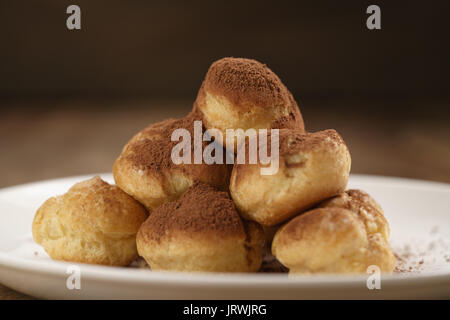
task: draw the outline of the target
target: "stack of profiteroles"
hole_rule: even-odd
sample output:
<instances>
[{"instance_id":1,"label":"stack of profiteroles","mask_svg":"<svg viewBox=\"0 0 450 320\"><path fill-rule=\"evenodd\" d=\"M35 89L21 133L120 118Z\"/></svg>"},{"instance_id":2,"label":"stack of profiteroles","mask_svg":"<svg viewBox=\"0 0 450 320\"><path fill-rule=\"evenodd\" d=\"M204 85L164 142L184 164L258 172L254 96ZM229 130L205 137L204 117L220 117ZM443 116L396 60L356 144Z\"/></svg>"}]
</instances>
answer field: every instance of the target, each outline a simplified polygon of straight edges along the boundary
<instances>
[{"instance_id":1,"label":"stack of profiteroles","mask_svg":"<svg viewBox=\"0 0 450 320\"><path fill-rule=\"evenodd\" d=\"M254 60L239 58L224 58L211 65L201 86L191 112L184 118L166 120L149 126L136 134L125 146L112 167L116 185L111 185L97 177L76 184L63 195L50 198L38 209L33 222L33 237L53 259L85 263L119 266L127 266L141 256L153 270L232 272L259 272L264 261L274 261L290 273L364 273L370 265L376 265L384 272L393 272L395 259L389 244L389 226L381 208L371 196L360 190L346 190L352 159L341 136L333 129L316 132L306 132L298 105L289 90L267 66ZM190 137L201 136L195 143L180 138L183 134ZM178 139L173 139L176 129L184 129ZM270 156L269 161L259 161L264 154ZM186 161L174 161L174 155ZM209 160L202 158L209 151ZM263 134L267 143L261 143ZM256 157L251 155L256 147Z\"/></svg>"}]
</instances>

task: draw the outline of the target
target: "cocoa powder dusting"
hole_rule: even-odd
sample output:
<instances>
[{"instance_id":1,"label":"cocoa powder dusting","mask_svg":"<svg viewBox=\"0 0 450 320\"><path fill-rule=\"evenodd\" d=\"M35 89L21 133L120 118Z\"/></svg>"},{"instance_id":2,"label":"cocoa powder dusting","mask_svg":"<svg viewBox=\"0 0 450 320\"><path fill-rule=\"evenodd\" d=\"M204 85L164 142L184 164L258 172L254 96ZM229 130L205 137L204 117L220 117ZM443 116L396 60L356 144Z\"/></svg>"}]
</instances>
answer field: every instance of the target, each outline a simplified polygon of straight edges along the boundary
<instances>
[{"instance_id":1,"label":"cocoa powder dusting","mask_svg":"<svg viewBox=\"0 0 450 320\"><path fill-rule=\"evenodd\" d=\"M159 242L165 235L175 234L180 231L185 231L191 234L212 233L221 236L235 236L245 238L245 231L243 223L237 211L233 202L227 192L219 191L213 187L202 183L197 182L191 187L176 201L165 203L154 211L143 225L140 231L147 239Z\"/></svg>"},{"instance_id":2,"label":"cocoa powder dusting","mask_svg":"<svg viewBox=\"0 0 450 320\"><path fill-rule=\"evenodd\" d=\"M394 272L403 276L413 276L419 274L426 273L430 274L435 273L450 272L450 240L447 236L440 232L438 226L434 226L430 231L428 235L423 235L419 238L414 237L407 238L404 236L399 239L391 240L391 244L396 257L396 264Z\"/></svg>"},{"instance_id":3,"label":"cocoa powder dusting","mask_svg":"<svg viewBox=\"0 0 450 320\"><path fill-rule=\"evenodd\" d=\"M337 132L333 129L329 129L327 130L321 131L313 133L304 133L300 131L296 130L297 131L280 130L280 155L290 155L295 154L302 151L309 151L321 145L325 145L344 144L344 142Z\"/></svg>"},{"instance_id":4,"label":"cocoa powder dusting","mask_svg":"<svg viewBox=\"0 0 450 320\"><path fill-rule=\"evenodd\" d=\"M234 105L240 105L243 103L252 103L262 107L271 107L275 105L286 105L290 103L289 92L275 73L264 64L252 59L238 58L229 57L218 60L211 65L205 78L204 87L209 92L227 97Z\"/></svg>"},{"instance_id":5,"label":"cocoa powder dusting","mask_svg":"<svg viewBox=\"0 0 450 320\"><path fill-rule=\"evenodd\" d=\"M201 120L199 113L190 113L187 117L179 119L169 119L152 125L143 130L139 133L139 137L136 141L132 141L128 147L128 151L125 156L136 166L152 170L159 172L163 169L169 168L175 165L171 159L171 152L174 146L180 142L178 141L171 141L171 135L175 129L183 128L189 131L193 140L194 131L194 120ZM193 158L193 144L191 144L191 155Z\"/></svg>"},{"instance_id":6,"label":"cocoa powder dusting","mask_svg":"<svg viewBox=\"0 0 450 320\"><path fill-rule=\"evenodd\" d=\"M279 156L294 155L300 152L307 152L319 146L323 145L331 147L338 145L346 144L340 136L334 129L330 129L313 133L304 133L301 129L295 130L283 129L279 129ZM265 146L267 149L267 155L271 156L271 139L272 131L267 131L267 142ZM250 143L248 138L245 141L245 159L249 159L249 147ZM297 164L297 166L301 167L305 164ZM259 139L259 137L253 137L250 139ZM296 165L293 164L287 164L292 167Z\"/></svg>"},{"instance_id":7,"label":"cocoa powder dusting","mask_svg":"<svg viewBox=\"0 0 450 320\"><path fill-rule=\"evenodd\" d=\"M288 116L277 119L272 123L271 128L274 129L278 128L281 129L294 129L305 132L305 128L303 118L299 108L292 94L286 89L288 92L290 104L289 112Z\"/></svg>"}]
</instances>

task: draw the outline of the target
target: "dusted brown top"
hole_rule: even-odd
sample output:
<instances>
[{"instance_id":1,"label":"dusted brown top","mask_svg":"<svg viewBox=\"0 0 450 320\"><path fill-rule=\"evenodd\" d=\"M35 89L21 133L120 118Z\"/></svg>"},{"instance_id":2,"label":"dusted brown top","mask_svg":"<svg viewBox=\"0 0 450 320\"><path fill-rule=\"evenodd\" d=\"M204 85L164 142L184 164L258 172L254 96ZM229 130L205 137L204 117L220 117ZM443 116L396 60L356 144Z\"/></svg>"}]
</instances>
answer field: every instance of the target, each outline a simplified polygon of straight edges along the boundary
<instances>
[{"instance_id":1,"label":"dusted brown top","mask_svg":"<svg viewBox=\"0 0 450 320\"><path fill-rule=\"evenodd\" d=\"M154 211L140 229L141 236L148 240L159 241L166 235L170 237L179 231L185 231L192 235L205 234L214 234L219 236L246 237L244 225L237 211L233 202L227 192L219 191L213 187L202 183L195 183L176 201L165 203Z\"/></svg>"},{"instance_id":2,"label":"dusted brown top","mask_svg":"<svg viewBox=\"0 0 450 320\"><path fill-rule=\"evenodd\" d=\"M297 154L301 152L307 152L312 150L317 147L329 146L331 148L340 145L345 145L344 141L336 131L332 129L311 133L306 133L300 129L279 129L279 156L288 156ZM267 134L267 142L266 144L268 157L271 153L271 139L272 131L268 129ZM249 142L247 139L245 145L246 151L246 159L249 159ZM252 137L252 139L260 139L257 135L256 137Z\"/></svg>"},{"instance_id":3,"label":"dusted brown top","mask_svg":"<svg viewBox=\"0 0 450 320\"><path fill-rule=\"evenodd\" d=\"M173 147L180 142L176 141L171 141L172 132L176 129L181 128L188 130L191 134L191 139L193 135L194 118L191 116L185 117L187 118L175 119L171 118L147 127L135 136L127 147L128 148L127 157L131 160L134 165L148 169L152 169L159 170L170 167L174 164L171 159L171 152Z\"/></svg>"},{"instance_id":4,"label":"dusted brown top","mask_svg":"<svg viewBox=\"0 0 450 320\"><path fill-rule=\"evenodd\" d=\"M361 203L365 203L372 206L376 209L381 213L383 213L383 211L381 207L370 195L363 191L358 189L351 189L344 192L352 199L356 201L360 201Z\"/></svg>"},{"instance_id":5,"label":"dusted brown top","mask_svg":"<svg viewBox=\"0 0 450 320\"><path fill-rule=\"evenodd\" d=\"M313 133L305 133L300 130L280 130L279 139L280 155L290 155L295 154L299 152L304 152L309 151L319 146L328 145L332 147L336 145L345 144L345 143L338 133L333 129L329 129L327 130L321 131Z\"/></svg>"},{"instance_id":6,"label":"dusted brown top","mask_svg":"<svg viewBox=\"0 0 450 320\"><path fill-rule=\"evenodd\" d=\"M288 92L276 74L265 65L255 60L242 58L224 58L215 62L211 65L205 78L204 86L206 90L214 94L222 95L226 97L234 104L238 105L248 102L255 104L262 107L271 107L275 105L289 104L289 97Z\"/></svg>"},{"instance_id":7,"label":"dusted brown top","mask_svg":"<svg viewBox=\"0 0 450 320\"><path fill-rule=\"evenodd\" d=\"M201 121L201 115L197 112L192 112L187 116L180 119L168 119L152 125L139 132L126 146L121 156L127 159L136 167L158 173L165 169L176 167L185 171L189 168L188 172L197 175L199 170L212 170L221 164L216 164L208 165L204 163L198 165L194 164L194 121ZM173 147L181 142L179 141L171 141L171 136L174 130L183 128L190 132L191 138L191 164L174 164L171 158L171 154ZM211 142L206 141L202 141L202 151Z\"/></svg>"},{"instance_id":8,"label":"dusted brown top","mask_svg":"<svg viewBox=\"0 0 450 320\"><path fill-rule=\"evenodd\" d=\"M193 108L207 114L205 126L209 128L218 126L222 131L229 128L249 128L247 121L257 128L296 128L304 130L304 125L301 113L292 95L275 73L264 64L252 59L227 57L214 62L210 67L201 86ZM230 103L226 105L227 111L208 111L205 107L209 104L208 95L216 98L219 104L223 102L220 98L224 98ZM228 123L228 127L223 127L224 122ZM231 123L225 118L231 118Z\"/></svg>"}]
</instances>

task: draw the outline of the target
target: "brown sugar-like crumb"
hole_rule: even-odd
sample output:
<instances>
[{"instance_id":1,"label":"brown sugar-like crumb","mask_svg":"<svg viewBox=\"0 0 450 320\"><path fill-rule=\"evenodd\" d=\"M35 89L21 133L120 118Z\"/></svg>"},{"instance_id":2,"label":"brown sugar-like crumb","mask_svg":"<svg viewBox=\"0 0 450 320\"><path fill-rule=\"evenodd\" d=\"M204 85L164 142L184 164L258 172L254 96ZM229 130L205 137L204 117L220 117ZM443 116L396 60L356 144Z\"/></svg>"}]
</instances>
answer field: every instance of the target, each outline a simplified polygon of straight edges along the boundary
<instances>
[{"instance_id":1,"label":"brown sugar-like crumb","mask_svg":"<svg viewBox=\"0 0 450 320\"><path fill-rule=\"evenodd\" d=\"M236 210L233 202L226 192L217 191L214 187L201 183L196 183L191 187L176 201L170 202L163 205L155 210L141 228L141 232L149 239L158 241L166 235L170 236L171 232L185 231L192 234L213 233L216 235L245 237L245 229L242 221Z\"/></svg>"}]
</instances>

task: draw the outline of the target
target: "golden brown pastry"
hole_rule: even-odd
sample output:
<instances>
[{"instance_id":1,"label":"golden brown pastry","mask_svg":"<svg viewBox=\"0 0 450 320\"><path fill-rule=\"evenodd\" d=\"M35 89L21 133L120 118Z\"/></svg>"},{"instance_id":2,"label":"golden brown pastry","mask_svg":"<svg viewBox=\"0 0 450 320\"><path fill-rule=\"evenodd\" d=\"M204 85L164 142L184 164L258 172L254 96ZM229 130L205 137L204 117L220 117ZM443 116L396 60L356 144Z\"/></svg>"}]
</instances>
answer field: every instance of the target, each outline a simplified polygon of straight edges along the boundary
<instances>
[{"instance_id":1,"label":"golden brown pastry","mask_svg":"<svg viewBox=\"0 0 450 320\"><path fill-rule=\"evenodd\" d=\"M202 114L205 127L209 129L215 128L222 132L224 146L226 141L226 129L239 129L246 130L251 128L255 129L284 128L294 128L304 131L304 126L301 113L292 95L275 73L265 65L255 60L240 58L223 58L213 63L210 67L203 82L193 108Z\"/></svg>"},{"instance_id":2,"label":"golden brown pastry","mask_svg":"<svg viewBox=\"0 0 450 320\"><path fill-rule=\"evenodd\" d=\"M93 178L76 184L63 195L48 199L38 210L35 216L32 227L33 237L38 244L42 245L51 258L66 261L117 266L126 266L137 258L136 233L147 216L146 210L135 200L117 187L108 184L99 177Z\"/></svg>"},{"instance_id":3,"label":"golden brown pastry","mask_svg":"<svg viewBox=\"0 0 450 320\"><path fill-rule=\"evenodd\" d=\"M361 190L357 189L349 189L335 197L328 199L320 204L320 206L325 207L329 206L338 207L351 208L357 206L371 206L375 208L379 213L384 214L383 210L376 200L372 198L369 194Z\"/></svg>"},{"instance_id":4,"label":"golden brown pastry","mask_svg":"<svg viewBox=\"0 0 450 320\"><path fill-rule=\"evenodd\" d=\"M201 164L194 163L194 121L199 119L192 113L183 119L170 119L151 125L135 135L125 147L113 166L113 173L116 184L123 190L143 204L149 210L154 209L166 202L177 199L184 192L196 181L207 183L224 190L228 189L229 179L229 169L226 164L207 164L202 160ZM191 164L175 164L171 157L172 150L180 141L171 141L173 130L181 128L188 130L191 135L192 142L190 147L191 151ZM203 148L210 143L205 141L201 143Z\"/></svg>"},{"instance_id":5,"label":"golden brown pastry","mask_svg":"<svg viewBox=\"0 0 450 320\"><path fill-rule=\"evenodd\" d=\"M264 242L262 230L256 223L243 221L238 214L231 199L226 192L221 192L211 186L200 183L196 183L177 200L166 203L152 212L140 229L137 236L137 245L139 254L144 258L153 270L198 271L227 272L254 272L258 270L262 261L262 249Z\"/></svg>"},{"instance_id":6,"label":"golden brown pastry","mask_svg":"<svg viewBox=\"0 0 450 320\"><path fill-rule=\"evenodd\" d=\"M362 190L350 189L332 198L325 200L317 206L322 208L331 207L336 207L350 210L358 214L364 222L368 231L371 233L380 233L388 241L390 234L389 225L384 215L381 207L371 196Z\"/></svg>"},{"instance_id":7,"label":"golden brown pastry","mask_svg":"<svg viewBox=\"0 0 450 320\"><path fill-rule=\"evenodd\" d=\"M378 206L372 205L375 201L365 193L357 190L351 190L324 202L317 208L300 215L290 221L277 231L272 244L272 252L281 263L290 269L290 273L366 273L368 267L372 265L378 266L382 272L392 272L395 265L395 259L388 241L389 233L389 226Z\"/></svg>"},{"instance_id":8,"label":"golden brown pastry","mask_svg":"<svg viewBox=\"0 0 450 320\"><path fill-rule=\"evenodd\" d=\"M343 192L346 187L350 170L351 160L349 152L343 140L335 130L327 130L314 133L305 133L300 130L294 130L280 129L279 134L279 169L274 175L262 175L261 168L268 167L258 162L254 164L235 164L232 173L230 184L230 192L238 210L245 219L253 220L265 226L274 226L330 197ZM251 142L240 147L247 148Z\"/></svg>"}]
</instances>

